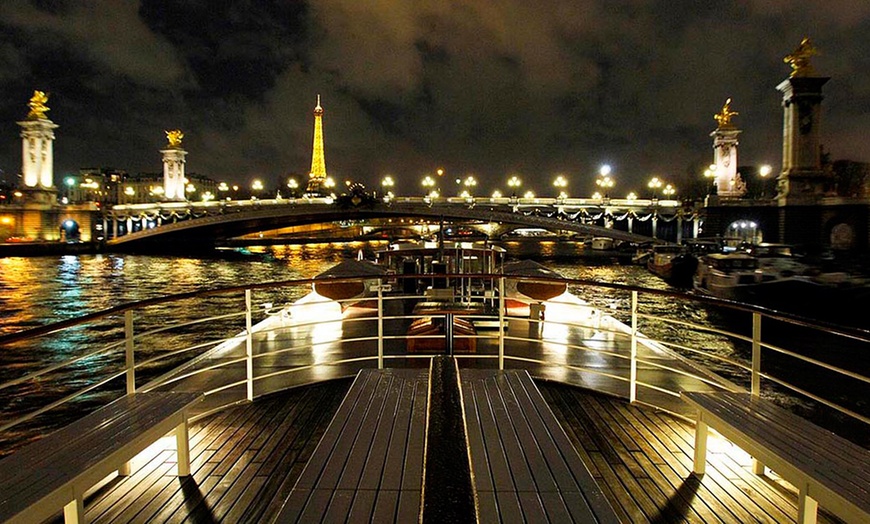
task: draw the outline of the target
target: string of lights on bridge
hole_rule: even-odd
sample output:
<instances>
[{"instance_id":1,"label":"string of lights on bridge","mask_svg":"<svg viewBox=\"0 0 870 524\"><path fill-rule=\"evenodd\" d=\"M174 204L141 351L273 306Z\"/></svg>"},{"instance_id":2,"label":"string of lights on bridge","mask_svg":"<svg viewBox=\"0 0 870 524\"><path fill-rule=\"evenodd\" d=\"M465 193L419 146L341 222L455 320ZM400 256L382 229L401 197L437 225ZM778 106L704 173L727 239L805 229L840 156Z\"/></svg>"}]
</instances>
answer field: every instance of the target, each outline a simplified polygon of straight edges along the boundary
<instances>
[{"instance_id":1,"label":"string of lights on bridge","mask_svg":"<svg viewBox=\"0 0 870 524\"><path fill-rule=\"evenodd\" d=\"M445 178L446 172L442 167L430 174L424 175L420 181L420 192L408 191L409 196L421 195L430 199L452 196L463 198L478 198L487 196L477 192L478 181L473 174L453 179ZM678 188L662 176L653 176L646 184L647 190L646 194L633 190L625 194L624 199L630 201L646 198L653 200L671 200L677 198ZM611 166L606 164L601 166L595 178L595 190L587 198L595 200L606 200L616 193L616 180ZM524 183L520 175L511 175L506 181L507 190L497 189L490 194L490 198L498 199L506 195L516 198L533 199L539 196L531 187L524 190ZM570 181L566 175L559 174L552 180L552 197L562 201L571 198ZM305 186L295 178L289 177L285 185L286 191L283 187L277 190L277 197L298 197ZM388 200L396 197L396 179L391 175L385 175L380 181L381 194ZM251 183L252 196L263 195L266 190L261 180L257 179ZM222 182L218 187L219 192L225 194L232 190L237 193L240 189L238 185L230 186ZM336 183L332 177L327 177L324 186L335 197L334 190ZM763 179L771 174L770 165L762 165L759 170L759 176ZM716 176L714 164L704 171L704 177L712 178ZM351 186L352 181L346 181L347 186ZM549 192L540 196L550 197Z\"/></svg>"}]
</instances>

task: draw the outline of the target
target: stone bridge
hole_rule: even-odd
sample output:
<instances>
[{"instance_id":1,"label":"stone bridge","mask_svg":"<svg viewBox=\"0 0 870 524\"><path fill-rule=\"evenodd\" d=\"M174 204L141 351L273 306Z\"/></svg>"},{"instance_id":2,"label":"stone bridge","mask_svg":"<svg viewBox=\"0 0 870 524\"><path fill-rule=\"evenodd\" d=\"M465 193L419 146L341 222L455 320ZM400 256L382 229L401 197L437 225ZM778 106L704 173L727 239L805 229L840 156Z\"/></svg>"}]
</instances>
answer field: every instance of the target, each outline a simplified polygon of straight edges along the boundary
<instances>
[{"instance_id":1,"label":"stone bridge","mask_svg":"<svg viewBox=\"0 0 870 524\"><path fill-rule=\"evenodd\" d=\"M108 246L123 250L147 250L211 248L218 243L243 235L293 226L332 222L392 218L412 218L458 224L487 224L487 234L494 239L515 228L538 228L557 233L569 232L583 236L604 236L630 242L665 242L682 240L683 222L697 222L697 216L679 206L679 202L650 200L483 198L479 199L398 197L388 201L373 200L356 204L332 198L311 198L192 203L187 202L115 206L107 215L106 229L109 234ZM660 220L677 223L675 238L662 238L656 235L656 223ZM652 234L641 234L632 230L632 221L652 223ZM625 227L613 227L621 222Z\"/></svg>"}]
</instances>

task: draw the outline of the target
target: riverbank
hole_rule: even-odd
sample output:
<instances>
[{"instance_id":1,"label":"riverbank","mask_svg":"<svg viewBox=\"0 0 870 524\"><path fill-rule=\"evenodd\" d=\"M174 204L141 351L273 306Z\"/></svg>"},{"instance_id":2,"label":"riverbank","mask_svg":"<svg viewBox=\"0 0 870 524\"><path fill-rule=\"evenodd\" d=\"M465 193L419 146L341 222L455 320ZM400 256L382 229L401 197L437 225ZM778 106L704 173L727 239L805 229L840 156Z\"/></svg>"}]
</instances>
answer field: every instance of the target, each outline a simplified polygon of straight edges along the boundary
<instances>
[{"instance_id":1,"label":"riverbank","mask_svg":"<svg viewBox=\"0 0 870 524\"><path fill-rule=\"evenodd\" d=\"M93 242L77 242L73 243L59 242L15 242L13 243L0 243L0 257L23 257L92 254L100 252L100 244Z\"/></svg>"}]
</instances>

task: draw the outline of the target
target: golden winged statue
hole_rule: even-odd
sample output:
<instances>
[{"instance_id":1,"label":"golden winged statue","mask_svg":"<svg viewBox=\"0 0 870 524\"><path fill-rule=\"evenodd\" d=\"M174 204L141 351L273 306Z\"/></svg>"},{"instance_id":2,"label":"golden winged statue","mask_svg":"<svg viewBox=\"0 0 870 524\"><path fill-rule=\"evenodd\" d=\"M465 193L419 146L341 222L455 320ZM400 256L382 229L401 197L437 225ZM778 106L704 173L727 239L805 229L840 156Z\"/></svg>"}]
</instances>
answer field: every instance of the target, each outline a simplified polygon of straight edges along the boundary
<instances>
[{"instance_id":1,"label":"golden winged statue","mask_svg":"<svg viewBox=\"0 0 870 524\"><path fill-rule=\"evenodd\" d=\"M168 147L180 147L184 135L182 131L178 129L173 130L167 130L165 131L168 142Z\"/></svg>"},{"instance_id":2,"label":"golden winged statue","mask_svg":"<svg viewBox=\"0 0 870 524\"><path fill-rule=\"evenodd\" d=\"M44 114L50 110L47 106L48 96L45 92L36 90L29 101L28 106L31 109L27 116L28 119L44 119L48 117Z\"/></svg>"},{"instance_id":3,"label":"golden winged statue","mask_svg":"<svg viewBox=\"0 0 870 524\"><path fill-rule=\"evenodd\" d=\"M719 127L725 127L731 125L731 118L739 113L731 110L730 106L731 102L731 98L728 98L722 108L720 112L714 115L714 119L718 122Z\"/></svg>"},{"instance_id":4,"label":"golden winged statue","mask_svg":"<svg viewBox=\"0 0 870 524\"><path fill-rule=\"evenodd\" d=\"M805 37L794 52L784 57L783 61L791 66L792 70L790 77L804 77L813 75L814 71L810 62L811 57L819 54L818 50L813 46L809 38Z\"/></svg>"}]
</instances>

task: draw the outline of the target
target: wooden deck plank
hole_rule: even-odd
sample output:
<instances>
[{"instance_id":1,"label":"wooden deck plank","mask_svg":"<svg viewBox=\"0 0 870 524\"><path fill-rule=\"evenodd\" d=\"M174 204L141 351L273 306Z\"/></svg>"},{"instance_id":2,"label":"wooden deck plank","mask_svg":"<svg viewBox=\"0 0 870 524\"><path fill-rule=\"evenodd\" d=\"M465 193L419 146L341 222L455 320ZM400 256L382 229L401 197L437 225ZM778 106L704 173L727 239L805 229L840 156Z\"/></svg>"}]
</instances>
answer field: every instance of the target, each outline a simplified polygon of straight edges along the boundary
<instances>
[{"instance_id":1,"label":"wooden deck plank","mask_svg":"<svg viewBox=\"0 0 870 524\"><path fill-rule=\"evenodd\" d=\"M422 500L424 448L422 435L426 422L429 375L428 370L361 370L294 487L291 495L281 509L279 520L308 522L322 517L330 501L322 497L319 492L355 491L354 501L350 507L351 514L374 511L372 518L378 520L394 520L399 509L400 491L406 485L409 492L416 492L417 501ZM405 512L419 514L419 505L416 510L405 508ZM410 494L404 498L406 504L416 496ZM418 472L419 476L411 479L413 472Z\"/></svg>"},{"instance_id":2,"label":"wooden deck plank","mask_svg":"<svg viewBox=\"0 0 870 524\"><path fill-rule=\"evenodd\" d=\"M516 489L511 478L507 455L497 447L491 452L486 451L486 441L494 442L500 440L497 423L493 408L485 387L478 383L473 383L470 389L471 403L478 407L477 411L479 428L471 428L471 431L479 431L481 436L479 440L480 448L471 450L472 456L472 465L474 472L489 467L492 489L500 491L508 491ZM486 491L488 486L482 484L477 487L478 491Z\"/></svg>"},{"instance_id":3,"label":"wooden deck plank","mask_svg":"<svg viewBox=\"0 0 870 524\"><path fill-rule=\"evenodd\" d=\"M509 466L510 476L517 492L531 491L535 489L534 479L531 470L523 452L522 446L508 413L504 397L493 380L483 380L483 386L489 406L492 410L495 427L498 431L497 439L501 442L501 447L504 451ZM488 446L488 450L493 448Z\"/></svg>"},{"instance_id":4,"label":"wooden deck plank","mask_svg":"<svg viewBox=\"0 0 870 524\"><path fill-rule=\"evenodd\" d=\"M394 409L395 418L391 422L376 425L368 460L362 465L362 471L357 480L356 485L347 489L354 489L358 486L362 489L378 489L382 482L382 474L389 449L393 448L389 443L395 439L394 443L397 447L401 444L396 441L402 438L401 434L408 423L410 415L412 388L407 384L402 384L400 388L391 389L388 393L384 406L385 410ZM405 448L405 441L400 445Z\"/></svg>"},{"instance_id":5,"label":"wooden deck plank","mask_svg":"<svg viewBox=\"0 0 870 524\"><path fill-rule=\"evenodd\" d=\"M399 396L399 392L395 390L393 377L381 375L376 380L375 391L371 398L367 400L359 425L350 426L351 422L347 421L350 431L343 432L349 437L346 441L350 451L341 450L338 444L335 449L334 453L341 453L342 463L333 465L331 460L326 467L334 470L335 484L328 482L329 477L325 471L318 484L325 488L350 489L361 489L360 480L365 466L371 454L372 448L375 442L374 437L379 427L393 424L382 423L382 417L386 419L396 413L395 409Z\"/></svg>"},{"instance_id":6,"label":"wooden deck plank","mask_svg":"<svg viewBox=\"0 0 870 524\"><path fill-rule=\"evenodd\" d=\"M504 404L508 413L512 414L508 422L513 429L524 456L524 461L532 475L534 486L536 492L547 492L558 491L557 483L550 468L560 466L559 475L567 484L574 485L574 480L565 466L561 456L555 453L544 455L542 451L549 450L542 441L546 439L551 441L548 435L535 434L528 419L517 415L520 411L520 405L528 406L529 410L523 410L527 417L534 414L534 409L529 402L522 403L519 397L523 388L520 384L516 385L517 389L511 389L511 375L506 375L507 385L501 392Z\"/></svg>"},{"instance_id":7,"label":"wooden deck plank","mask_svg":"<svg viewBox=\"0 0 870 524\"><path fill-rule=\"evenodd\" d=\"M271 447L271 452L264 458L258 475L266 479L253 501L243 513L240 522L257 522L264 516L274 516L280 509L281 505L289 494L304 465L339 405L350 384L350 379L325 383L315 388L317 394L298 398L297 402L304 402L305 408L286 413L289 420L295 424L277 439L280 445ZM289 403L295 398L291 396L283 404ZM268 446L259 449L258 455Z\"/></svg>"},{"instance_id":8,"label":"wooden deck plank","mask_svg":"<svg viewBox=\"0 0 870 524\"><path fill-rule=\"evenodd\" d=\"M411 424L407 432L406 451L406 456L415 458L406 462L403 474L401 489L406 492L422 490L422 479L424 478L426 437L429 396L429 385L427 381L415 381L412 391Z\"/></svg>"},{"instance_id":9,"label":"wooden deck plank","mask_svg":"<svg viewBox=\"0 0 870 524\"><path fill-rule=\"evenodd\" d=\"M349 381L317 385L258 400L254 405L234 407L191 424L191 486L172 476L175 458L171 449L160 450L128 477L113 479L86 498L86 515L94 522L141 522L146 516L153 522L178 522L221 517L224 522L270 522L285 498L348 387ZM715 452L712 473L701 481L691 475L694 428L685 421L651 409L629 405L622 401L558 384L539 384L540 390L576 448L623 522L646 522L650 518L641 508L639 492L660 492L649 500L646 512L690 522L794 522L796 491L781 480L753 475L749 466L728 456L728 451ZM483 521L522 521L519 496L506 496L497 501L493 491L478 493L478 501ZM595 428L610 425L632 426L622 434L635 442L631 444L610 435L645 473L637 479L608 441L594 434ZM370 521L378 502L373 495L362 493L351 499L336 492L331 501L332 505L346 504L365 521ZM230 449L222 453L223 458L237 457L233 464L222 465L224 469L238 471L234 480L219 478L213 473L220 464L214 461L222 446L244 447L241 455ZM583 408L578 398L589 395L597 397L586 406L597 406L597 410ZM406 492L398 492L398 514L404 515ZM840 522L823 511L819 512L819 524ZM249 426L257 438L232 438ZM402 391L403 403L420 392ZM563 521L564 515L547 514L550 521ZM541 500L557 495L544 492L538 495ZM238 413L256 407L255 415ZM273 414L272 418L262 416L263 409ZM570 510L570 498L564 497L565 506ZM623 476L633 476L632 481L624 481ZM411 499L407 507L418 505Z\"/></svg>"},{"instance_id":10,"label":"wooden deck plank","mask_svg":"<svg viewBox=\"0 0 870 524\"><path fill-rule=\"evenodd\" d=\"M322 480L324 487L336 488L343 465L333 464L331 469L326 467L335 448L351 446L366 411L366 405L374 393L378 380L377 375L367 374L359 374L335 416L336 419L342 421L343 426L355 428L351 431L342 431L340 427L335 431L325 433L319 442L309 462L313 466L305 468L295 487L302 489L312 489Z\"/></svg>"},{"instance_id":11,"label":"wooden deck plank","mask_svg":"<svg viewBox=\"0 0 870 524\"><path fill-rule=\"evenodd\" d=\"M86 516L89 521L94 521L117 502L124 497L129 489L136 490L140 483L144 481L147 477L171 458L172 450L162 450L140 467L134 470L129 477L116 477L98 489L88 494L85 502L92 500L98 501L87 506ZM129 488L118 488L122 483L126 484ZM194 464L192 461L191 470L193 471Z\"/></svg>"}]
</instances>

